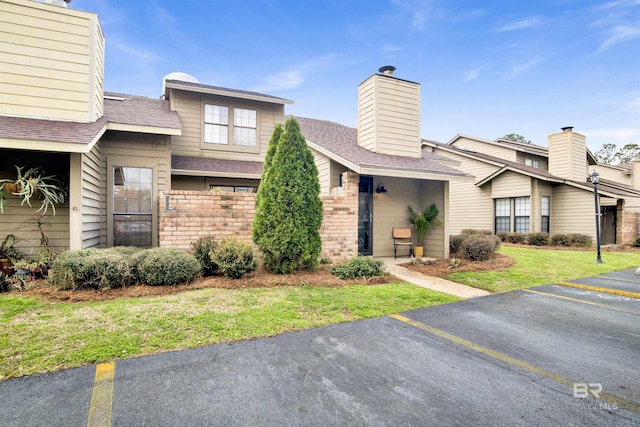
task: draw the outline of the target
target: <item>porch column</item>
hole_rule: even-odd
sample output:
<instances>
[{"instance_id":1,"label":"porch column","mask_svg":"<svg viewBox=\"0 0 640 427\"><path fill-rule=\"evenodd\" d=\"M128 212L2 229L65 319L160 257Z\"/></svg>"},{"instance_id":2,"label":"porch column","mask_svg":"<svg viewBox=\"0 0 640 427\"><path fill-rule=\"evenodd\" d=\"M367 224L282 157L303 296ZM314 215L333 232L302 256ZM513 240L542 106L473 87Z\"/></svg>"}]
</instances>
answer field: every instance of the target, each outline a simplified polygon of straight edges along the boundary
<instances>
[{"instance_id":1,"label":"porch column","mask_svg":"<svg viewBox=\"0 0 640 427\"><path fill-rule=\"evenodd\" d=\"M82 153L70 153L69 187L69 240L70 250L82 249L82 224L83 220L82 215Z\"/></svg>"}]
</instances>

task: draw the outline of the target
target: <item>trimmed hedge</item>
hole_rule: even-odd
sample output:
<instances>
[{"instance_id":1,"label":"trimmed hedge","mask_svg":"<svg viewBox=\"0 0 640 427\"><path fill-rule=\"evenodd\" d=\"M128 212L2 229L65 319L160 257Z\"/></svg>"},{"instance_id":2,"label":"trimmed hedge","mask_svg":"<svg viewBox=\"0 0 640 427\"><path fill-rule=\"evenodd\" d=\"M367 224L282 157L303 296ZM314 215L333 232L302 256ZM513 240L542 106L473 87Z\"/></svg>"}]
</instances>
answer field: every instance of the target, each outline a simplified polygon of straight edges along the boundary
<instances>
[{"instance_id":1,"label":"trimmed hedge","mask_svg":"<svg viewBox=\"0 0 640 427\"><path fill-rule=\"evenodd\" d=\"M570 234L568 235L570 243L571 246L582 247L587 247L592 246L593 240L591 236L583 234L579 234L575 233L574 234Z\"/></svg>"},{"instance_id":2,"label":"trimmed hedge","mask_svg":"<svg viewBox=\"0 0 640 427\"><path fill-rule=\"evenodd\" d=\"M358 256L344 263L342 263L331 268L330 272L344 280L358 278L367 278L377 276L383 276L385 273L385 266L383 261L378 259L374 259L370 257Z\"/></svg>"},{"instance_id":3,"label":"trimmed hedge","mask_svg":"<svg viewBox=\"0 0 640 427\"><path fill-rule=\"evenodd\" d=\"M460 252L462 244L466 238L466 236L461 234L462 235L451 235L450 238L450 254L456 254Z\"/></svg>"},{"instance_id":4,"label":"trimmed hedge","mask_svg":"<svg viewBox=\"0 0 640 427\"><path fill-rule=\"evenodd\" d=\"M640 235L635 239L634 246L636 247L640 247Z\"/></svg>"},{"instance_id":5,"label":"trimmed hedge","mask_svg":"<svg viewBox=\"0 0 640 427\"><path fill-rule=\"evenodd\" d=\"M505 240L506 242L514 244L524 244L526 239L526 235L522 233L510 232L511 233L507 233Z\"/></svg>"},{"instance_id":6,"label":"trimmed hedge","mask_svg":"<svg viewBox=\"0 0 640 427\"><path fill-rule=\"evenodd\" d=\"M490 230L476 229L475 229L462 229L460 233L462 235L480 235L491 236L495 234Z\"/></svg>"},{"instance_id":7,"label":"trimmed hedge","mask_svg":"<svg viewBox=\"0 0 640 427\"><path fill-rule=\"evenodd\" d=\"M566 234L557 234L550 237L550 244L554 246L570 246L571 242L568 235Z\"/></svg>"},{"instance_id":8,"label":"trimmed hedge","mask_svg":"<svg viewBox=\"0 0 640 427\"><path fill-rule=\"evenodd\" d=\"M247 242L241 241L235 238L227 238L219 243L216 248L209 253L212 262L216 264L225 277L233 279L238 279L248 273L255 271L257 267L257 262L252 248Z\"/></svg>"},{"instance_id":9,"label":"trimmed hedge","mask_svg":"<svg viewBox=\"0 0 640 427\"><path fill-rule=\"evenodd\" d=\"M548 233L544 232L531 232L533 233L528 233L527 238L528 244L534 246L546 246L550 244L550 237Z\"/></svg>"},{"instance_id":10,"label":"trimmed hedge","mask_svg":"<svg viewBox=\"0 0 640 427\"><path fill-rule=\"evenodd\" d=\"M468 235L466 239L462 242L460 252L466 258L473 261L486 261L492 258L498 247L500 240L497 236L492 236L476 234L477 235Z\"/></svg>"},{"instance_id":11,"label":"trimmed hedge","mask_svg":"<svg viewBox=\"0 0 640 427\"><path fill-rule=\"evenodd\" d=\"M200 238L191 244L194 255L202 265L202 272L204 276L209 276L215 274L218 270L218 265L211 259L210 253L217 248L217 244L212 236L206 236Z\"/></svg>"},{"instance_id":12,"label":"trimmed hedge","mask_svg":"<svg viewBox=\"0 0 640 427\"><path fill-rule=\"evenodd\" d=\"M145 250L134 255L132 263L135 265L135 271L138 279L141 283L153 286L162 285L175 285L181 283L189 282L195 279L203 268L195 256L185 251L179 249L159 247Z\"/></svg>"},{"instance_id":13,"label":"trimmed hedge","mask_svg":"<svg viewBox=\"0 0 640 427\"><path fill-rule=\"evenodd\" d=\"M131 268L127 258L120 250L113 248L109 249L90 249L69 251L61 254L54 261L49 271L49 283L63 290L72 290L88 288L105 290L118 286L124 286L131 283L133 279Z\"/></svg>"}]
</instances>

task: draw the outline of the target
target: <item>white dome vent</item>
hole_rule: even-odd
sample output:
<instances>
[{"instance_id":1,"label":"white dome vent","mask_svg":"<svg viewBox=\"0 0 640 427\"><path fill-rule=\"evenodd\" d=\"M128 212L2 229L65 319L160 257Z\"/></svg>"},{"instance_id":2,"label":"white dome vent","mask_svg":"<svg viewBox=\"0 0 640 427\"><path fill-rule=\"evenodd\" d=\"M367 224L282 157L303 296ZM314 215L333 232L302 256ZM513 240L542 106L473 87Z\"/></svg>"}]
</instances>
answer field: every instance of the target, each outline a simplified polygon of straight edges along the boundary
<instances>
[{"instance_id":1,"label":"white dome vent","mask_svg":"<svg viewBox=\"0 0 640 427\"><path fill-rule=\"evenodd\" d=\"M185 82L198 84L199 82L197 78L189 74L182 72L173 72L166 75L163 79L163 89L162 91L163 97L166 97L166 93L165 82L168 80L176 80Z\"/></svg>"}]
</instances>

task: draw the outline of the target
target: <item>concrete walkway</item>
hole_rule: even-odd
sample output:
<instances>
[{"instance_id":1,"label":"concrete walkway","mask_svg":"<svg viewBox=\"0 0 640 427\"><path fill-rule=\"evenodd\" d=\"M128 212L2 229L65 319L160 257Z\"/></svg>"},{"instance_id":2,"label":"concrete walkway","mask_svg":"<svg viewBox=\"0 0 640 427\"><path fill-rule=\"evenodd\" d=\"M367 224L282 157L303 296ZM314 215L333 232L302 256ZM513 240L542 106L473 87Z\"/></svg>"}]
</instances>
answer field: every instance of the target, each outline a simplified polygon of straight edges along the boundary
<instances>
[{"instance_id":1,"label":"concrete walkway","mask_svg":"<svg viewBox=\"0 0 640 427\"><path fill-rule=\"evenodd\" d=\"M406 257L395 259L390 257L380 258L384 261L389 273L404 281L426 288L450 294L465 299L490 295L491 294L487 291L453 282L437 277L427 276L418 272L402 267L397 264L403 264L410 261Z\"/></svg>"}]
</instances>

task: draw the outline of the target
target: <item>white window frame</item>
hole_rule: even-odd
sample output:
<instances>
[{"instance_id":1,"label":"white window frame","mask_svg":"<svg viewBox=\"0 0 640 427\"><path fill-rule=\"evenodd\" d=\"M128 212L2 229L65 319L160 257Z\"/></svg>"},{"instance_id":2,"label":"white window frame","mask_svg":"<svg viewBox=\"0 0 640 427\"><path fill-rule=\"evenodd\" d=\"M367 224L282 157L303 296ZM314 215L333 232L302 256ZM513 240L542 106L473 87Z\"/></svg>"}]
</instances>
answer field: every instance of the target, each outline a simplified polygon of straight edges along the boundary
<instances>
[{"instance_id":1,"label":"white window frame","mask_svg":"<svg viewBox=\"0 0 640 427\"><path fill-rule=\"evenodd\" d=\"M229 151L253 153L259 153L260 149L259 132L259 110L251 105L233 105L208 99L202 101L202 129L201 148L207 150Z\"/></svg>"}]
</instances>

